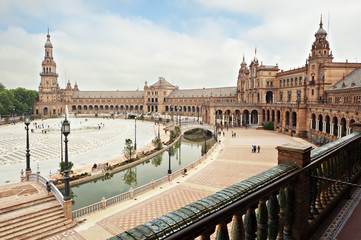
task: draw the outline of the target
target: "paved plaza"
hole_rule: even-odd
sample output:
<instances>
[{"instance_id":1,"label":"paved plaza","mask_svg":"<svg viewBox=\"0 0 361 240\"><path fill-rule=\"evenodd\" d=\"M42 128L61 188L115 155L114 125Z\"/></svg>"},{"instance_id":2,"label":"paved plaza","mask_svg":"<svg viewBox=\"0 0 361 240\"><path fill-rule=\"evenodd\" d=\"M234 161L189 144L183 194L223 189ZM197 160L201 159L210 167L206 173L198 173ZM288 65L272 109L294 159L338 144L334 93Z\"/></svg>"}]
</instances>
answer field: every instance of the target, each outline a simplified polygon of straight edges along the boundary
<instances>
[{"instance_id":1,"label":"paved plaza","mask_svg":"<svg viewBox=\"0 0 361 240\"><path fill-rule=\"evenodd\" d=\"M237 137L231 138L231 130L225 132L225 137L220 137L221 145L211 154L207 158L202 164L197 166L194 170L190 170L187 175L173 180L173 181L134 199L124 202L83 218L77 219L81 222L76 228L48 238L52 240L59 239L105 239L124 231L137 226L193 202L250 177L270 168L277 165L277 159L278 153L275 147L287 143L310 146L311 144L299 138L295 138L272 131L268 131L251 129L235 129ZM260 145L261 149L260 153L251 153L251 145Z\"/></svg>"},{"instance_id":2,"label":"paved plaza","mask_svg":"<svg viewBox=\"0 0 361 240\"><path fill-rule=\"evenodd\" d=\"M123 155L124 139L129 138L134 139L134 120L91 118L86 120L83 118L71 118L71 132L68 138L69 160L74 163L74 169L90 166L94 163L106 161ZM39 120L31 122L29 132L31 161L31 168L33 172L37 172L37 164L39 164L39 169L42 176L49 176L50 173L55 174L59 168L59 163L61 160L61 147L60 122L64 119L55 119ZM26 136L25 126L22 122L17 124L0 127L0 164L2 169L6 169L0 176L0 184L19 182L21 169L25 170ZM144 122L137 120L137 144L138 148L148 145L155 136L155 129L152 123Z\"/></svg>"}]
</instances>

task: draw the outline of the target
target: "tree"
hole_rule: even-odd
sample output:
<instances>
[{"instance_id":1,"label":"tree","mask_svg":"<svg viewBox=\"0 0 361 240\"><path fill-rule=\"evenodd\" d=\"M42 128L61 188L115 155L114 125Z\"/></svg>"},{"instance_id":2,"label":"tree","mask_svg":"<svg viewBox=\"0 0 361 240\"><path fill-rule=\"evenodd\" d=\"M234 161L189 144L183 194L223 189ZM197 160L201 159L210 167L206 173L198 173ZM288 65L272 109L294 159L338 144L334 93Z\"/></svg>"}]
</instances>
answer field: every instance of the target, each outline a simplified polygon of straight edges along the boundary
<instances>
[{"instance_id":1,"label":"tree","mask_svg":"<svg viewBox=\"0 0 361 240\"><path fill-rule=\"evenodd\" d=\"M65 162L63 161L64 162L60 162L59 165L60 169L58 169L58 172L62 175L64 175L65 166ZM69 161L68 162L68 167L69 173L70 173L74 172L71 170L73 167L73 163Z\"/></svg>"},{"instance_id":2,"label":"tree","mask_svg":"<svg viewBox=\"0 0 361 240\"><path fill-rule=\"evenodd\" d=\"M134 145L133 147L131 139L127 138L129 139L126 139L126 142L124 147L123 152L124 155L127 160L131 161L132 150L133 152L134 148Z\"/></svg>"},{"instance_id":3,"label":"tree","mask_svg":"<svg viewBox=\"0 0 361 240\"><path fill-rule=\"evenodd\" d=\"M181 131L179 126L175 126L174 129L177 136L181 134L180 133Z\"/></svg>"},{"instance_id":4,"label":"tree","mask_svg":"<svg viewBox=\"0 0 361 240\"><path fill-rule=\"evenodd\" d=\"M272 122L268 122L264 124L263 127L265 130L274 130L274 123Z\"/></svg>"},{"instance_id":5,"label":"tree","mask_svg":"<svg viewBox=\"0 0 361 240\"><path fill-rule=\"evenodd\" d=\"M0 84L0 91L2 91L6 89L4 85L1 83Z\"/></svg>"},{"instance_id":6,"label":"tree","mask_svg":"<svg viewBox=\"0 0 361 240\"><path fill-rule=\"evenodd\" d=\"M162 147L162 143L160 138L156 137L153 141L152 139L152 144L153 144L156 150L160 150Z\"/></svg>"},{"instance_id":7,"label":"tree","mask_svg":"<svg viewBox=\"0 0 361 240\"><path fill-rule=\"evenodd\" d=\"M144 118L144 116L143 113L140 117L140 121L141 119L143 122Z\"/></svg>"}]
</instances>

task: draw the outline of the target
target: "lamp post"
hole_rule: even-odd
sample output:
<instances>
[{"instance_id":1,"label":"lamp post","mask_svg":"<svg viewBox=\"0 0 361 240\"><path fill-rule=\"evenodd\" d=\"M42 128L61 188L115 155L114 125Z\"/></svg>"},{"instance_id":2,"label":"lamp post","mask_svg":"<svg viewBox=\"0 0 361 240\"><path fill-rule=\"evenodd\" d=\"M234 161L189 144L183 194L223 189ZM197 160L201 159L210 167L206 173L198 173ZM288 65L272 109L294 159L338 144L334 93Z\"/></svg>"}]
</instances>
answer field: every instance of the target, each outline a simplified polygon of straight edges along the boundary
<instances>
[{"instance_id":1,"label":"lamp post","mask_svg":"<svg viewBox=\"0 0 361 240\"><path fill-rule=\"evenodd\" d=\"M204 145L205 143L204 148L204 154L206 154L207 153L206 148L207 132L206 134L205 132L204 141Z\"/></svg>"},{"instance_id":2,"label":"lamp post","mask_svg":"<svg viewBox=\"0 0 361 240\"><path fill-rule=\"evenodd\" d=\"M134 150L138 149L137 148L136 139L136 123L137 117L135 117L135 137Z\"/></svg>"},{"instance_id":3,"label":"lamp post","mask_svg":"<svg viewBox=\"0 0 361 240\"><path fill-rule=\"evenodd\" d=\"M158 139L160 139L160 121L158 119Z\"/></svg>"},{"instance_id":4,"label":"lamp post","mask_svg":"<svg viewBox=\"0 0 361 240\"><path fill-rule=\"evenodd\" d=\"M70 124L68 121L66 116L65 115L65 119L62 124L62 128L61 130L64 135L65 139L64 138L65 148L65 157L64 174L65 192L65 194L63 200L66 201L70 200L71 199L70 196L69 191L70 193L69 183L69 179L68 160L68 141L67 137L70 133Z\"/></svg>"},{"instance_id":5,"label":"lamp post","mask_svg":"<svg viewBox=\"0 0 361 240\"><path fill-rule=\"evenodd\" d=\"M217 116L216 107L214 108L215 114L215 126L216 134L215 132L216 143L218 140L218 129L217 120Z\"/></svg>"},{"instance_id":6,"label":"lamp post","mask_svg":"<svg viewBox=\"0 0 361 240\"><path fill-rule=\"evenodd\" d=\"M15 125L15 109L14 107L12 113L13 111L13 122Z\"/></svg>"},{"instance_id":7,"label":"lamp post","mask_svg":"<svg viewBox=\"0 0 361 240\"><path fill-rule=\"evenodd\" d=\"M171 165L171 155L172 151L171 153L171 148L170 146L168 150L169 158L169 165L168 174L172 174Z\"/></svg>"},{"instance_id":8,"label":"lamp post","mask_svg":"<svg viewBox=\"0 0 361 240\"><path fill-rule=\"evenodd\" d=\"M30 164L30 160L29 139L29 130L30 118L29 113L26 113L25 115L24 124L25 122L26 138L26 178L28 182L29 180L29 175L31 172Z\"/></svg>"}]
</instances>

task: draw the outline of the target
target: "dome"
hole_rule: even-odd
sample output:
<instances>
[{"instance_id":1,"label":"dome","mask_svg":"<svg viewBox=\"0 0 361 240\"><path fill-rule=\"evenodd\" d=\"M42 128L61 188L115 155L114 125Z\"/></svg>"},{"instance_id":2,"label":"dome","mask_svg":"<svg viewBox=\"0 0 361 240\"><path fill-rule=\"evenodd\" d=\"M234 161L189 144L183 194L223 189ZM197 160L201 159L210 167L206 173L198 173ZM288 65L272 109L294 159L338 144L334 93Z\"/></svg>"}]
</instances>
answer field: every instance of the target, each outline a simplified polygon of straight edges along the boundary
<instances>
[{"instance_id":1,"label":"dome","mask_svg":"<svg viewBox=\"0 0 361 240\"><path fill-rule=\"evenodd\" d=\"M50 40L50 36L48 33L47 38L47 40L45 44L45 47L49 47L52 48L53 47L51 41Z\"/></svg>"},{"instance_id":2,"label":"dome","mask_svg":"<svg viewBox=\"0 0 361 240\"><path fill-rule=\"evenodd\" d=\"M315 35L327 35L327 33L325 29L321 26L318 30Z\"/></svg>"}]
</instances>

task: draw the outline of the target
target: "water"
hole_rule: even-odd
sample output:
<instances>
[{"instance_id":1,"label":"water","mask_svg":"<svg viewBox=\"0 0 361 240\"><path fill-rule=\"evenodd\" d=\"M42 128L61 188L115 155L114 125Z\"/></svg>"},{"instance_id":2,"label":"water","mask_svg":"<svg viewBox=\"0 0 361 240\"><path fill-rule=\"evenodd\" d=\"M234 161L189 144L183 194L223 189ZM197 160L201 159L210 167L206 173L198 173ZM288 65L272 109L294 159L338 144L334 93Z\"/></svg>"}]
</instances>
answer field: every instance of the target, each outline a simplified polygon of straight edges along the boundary
<instances>
[{"instance_id":1,"label":"water","mask_svg":"<svg viewBox=\"0 0 361 240\"><path fill-rule=\"evenodd\" d=\"M163 153L135 166L107 176L98 179L74 186L71 186L70 193L73 200L73 210L74 210L99 202L103 197L108 198L115 196L128 191L132 187L133 189L149 183L154 179L155 180L163 177L167 175L169 162L169 156L168 151L164 151ZM172 147L171 162L172 173L186 166L200 158L204 153L204 140L194 141L187 140L182 137L182 139ZM214 137L207 139L207 151L214 143Z\"/></svg>"}]
</instances>

